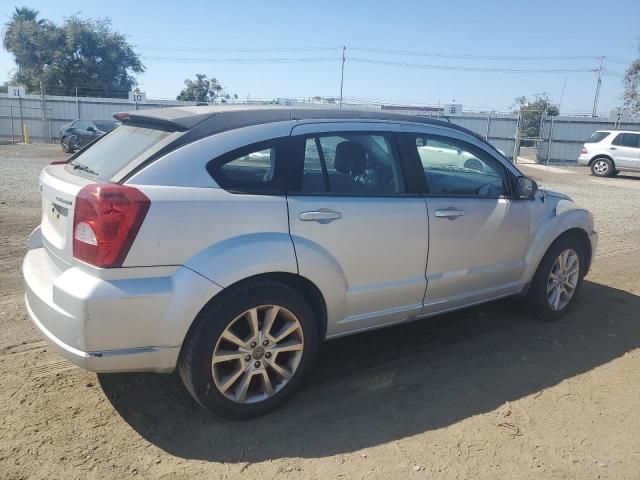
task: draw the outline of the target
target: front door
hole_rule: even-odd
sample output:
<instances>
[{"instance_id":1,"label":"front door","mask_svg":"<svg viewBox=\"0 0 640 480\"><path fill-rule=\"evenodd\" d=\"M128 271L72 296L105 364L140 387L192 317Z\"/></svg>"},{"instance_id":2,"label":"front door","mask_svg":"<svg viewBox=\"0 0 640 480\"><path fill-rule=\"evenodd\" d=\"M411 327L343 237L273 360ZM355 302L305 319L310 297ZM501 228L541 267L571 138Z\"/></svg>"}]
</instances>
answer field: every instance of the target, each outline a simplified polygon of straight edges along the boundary
<instances>
[{"instance_id":1,"label":"front door","mask_svg":"<svg viewBox=\"0 0 640 480\"><path fill-rule=\"evenodd\" d=\"M522 287L522 276L525 264L524 259L529 229L529 212L526 201L512 199L506 169L498 160L478 145L469 144L463 140L435 134L412 134L404 137L408 149L412 149L415 158L419 158L426 180L428 192L426 198L428 210L430 235L427 269L427 287L423 315L464 306L516 292Z\"/></svg>"},{"instance_id":2,"label":"front door","mask_svg":"<svg viewBox=\"0 0 640 480\"><path fill-rule=\"evenodd\" d=\"M328 321L327 337L404 320L420 312L426 286L425 271L428 246L428 225L426 205L418 193L408 193L392 127L366 123L348 126L325 124L302 125L293 129L292 139L296 152L291 170L292 179L288 194L290 230L296 252L300 274L318 285L325 295Z\"/></svg>"}]
</instances>

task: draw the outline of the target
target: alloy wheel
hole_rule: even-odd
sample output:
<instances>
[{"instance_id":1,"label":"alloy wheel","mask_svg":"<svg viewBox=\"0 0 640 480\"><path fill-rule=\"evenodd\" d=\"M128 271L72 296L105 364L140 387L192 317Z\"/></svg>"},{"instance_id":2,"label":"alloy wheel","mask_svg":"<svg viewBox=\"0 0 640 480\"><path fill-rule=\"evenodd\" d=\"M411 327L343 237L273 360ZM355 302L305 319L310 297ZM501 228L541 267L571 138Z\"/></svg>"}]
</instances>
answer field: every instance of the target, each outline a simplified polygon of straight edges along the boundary
<instances>
[{"instance_id":1,"label":"alloy wheel","mask_svg":"<svg viewBox=\"0 0 640 480\"><path fill-rule=\"evenodd\" d=\"M559 311L563 309L568 305L572 298L578 285L580 270L580 262L578 254L572 249L566 249L558 256L551 269L547 284L547 300L551 309L555 311Z\"/></svg>"},{"instance_id":2,"label":"alloy wheel","mask_svg":"<svg viewBox=\"0 0 640 480\"><path fill-rule=\"evenodd\" d=\"M604 160L598 160L594 163L593 168L593 170L599 175L605 175L608 171L609 167L608 163Z\"/></svg>"},{"instance_id":3,"label":"alloy wheel","mask_svg":"<svg viewBox=\"0 0 640 480\"><path fill-rule=\"evenodd\" d=\"M302 358L304 343L302 327L295 315L283 307L276 305L264 305L249 309L234 319L225 329L218 340L212 356L212 370L214 382L218 390L228 399L241 404L257 403L271 397L284 388L296 372Z\"/></svg>"}]
</instances>

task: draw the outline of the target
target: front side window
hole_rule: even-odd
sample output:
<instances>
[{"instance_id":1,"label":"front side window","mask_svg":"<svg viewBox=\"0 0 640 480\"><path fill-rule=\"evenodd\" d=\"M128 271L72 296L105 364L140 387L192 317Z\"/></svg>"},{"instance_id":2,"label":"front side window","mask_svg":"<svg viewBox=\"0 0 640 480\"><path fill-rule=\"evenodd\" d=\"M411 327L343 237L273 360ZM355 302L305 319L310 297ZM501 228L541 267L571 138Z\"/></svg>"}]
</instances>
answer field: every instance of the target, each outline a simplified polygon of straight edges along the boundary
<instances>
[{"instance_id":1,"label":"front side window","mask_svg":"<svg viewBox=\"0 0 640 480\"><path fill-rule=\"evenodd\" d=\"M640 134L628 133L621 133L614 139L613 144L616 145L634 148L640 148Z\"/></svg>"},{"instance_id":2,"label":"front side window","mask_svg":"<svg viewBox=\"0 0 640 480\"><path fill-rule=\"evenodd\" d=\"M282 183L276 175L277 167L276 159L279 149L280 141L274 140L250 145L223 155L209 163L207 169L217 183L223 188L233 191L248 193L283 193Z\"/></svg>"},{"instance_id":3,"label":"front side window","mask_svg":"<svg viewBox=\"0 0 640 480\"><path fill-rule=\"evenodd\" d=\"M433 195L460 196L473 196L495 198L508 193L505 168L498 161L482 150L465 142L450 138L437 136L416 135L412 145L421 163L426 180L429 193Z\"/></svg>"},{"instance_id":4,"label":"front side window","mask_svg":"<svg viewBox=\"0 0 640 480\"><path fill-rule=\"evenodd\" d=\"M399 194L405 191L400 162L394 151L391 137L384 134L346 133L337 133L307 137L304 142L304 163L301 180L295 190L305 194L329 194L367 196Z\"/></svg>"}]
</instances>

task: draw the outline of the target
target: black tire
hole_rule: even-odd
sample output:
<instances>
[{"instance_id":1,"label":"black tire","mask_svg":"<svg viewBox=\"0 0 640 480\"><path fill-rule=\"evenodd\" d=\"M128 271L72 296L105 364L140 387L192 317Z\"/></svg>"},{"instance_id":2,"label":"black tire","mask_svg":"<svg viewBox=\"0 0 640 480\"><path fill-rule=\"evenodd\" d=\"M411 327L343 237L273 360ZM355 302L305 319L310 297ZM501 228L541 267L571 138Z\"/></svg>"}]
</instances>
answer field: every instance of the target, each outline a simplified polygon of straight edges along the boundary
<instances>
[{"instance_id":1,"label":"black tire","mask_svg":"<svg viewBox=\"0 0 640 480\"><path fill-rule=\"evenodd\" d=\"M318 321L316 315L302 295L290 287L282 283L268 280L258 280L224 292L205 307L197 317L184 343L178 365L179 373L186 388L198 403L211 414L228 419L243 420L263 415L277 408L290 398L312 365L319 343ZM295 315L301 325L304 339L302 357L293 375L280 391L262 401L248 404L238 403L226 397L217 389L212 372L212 359L216 343L224 331L234 319L249 309L262 305L277 305L283 307Z\"/></svg>"},{"instance_id":2,"label":"black tire","mask_svg":"<svg viewBox=\"0 0 640 480\"><path fill-rule=\"evenodd\" d=\"M615 167L611 159L604 157L597 157L592 161L591 166L591 171L594 176L603 177L610 177L616 174Z\"/></svg>"},{"instance_id":3,"label":"black tire","mask_svg":"<svg viewBox=\"0 0 640 480\"><path fill-rule=\"evenodd\" d=\"M65 136L61 138L61 144L62 148L65 153L73 153L73 149L70 143L70 138Z\"/></svg>"},{"instance_id":4,"label":"black tire","mask_svg":"<svg viewBox=\"0 0 640 480\"><path fill-rule=\"evenodd\" d=\"M586 266L587 258L583 247L580 241L574 236L564 236L555 241L549 248L541 261L535 274L526 297L525 301L527 305L539 320L548 322L558 320L569 312L580 292L586 270ZM577 253L579 260L579 270L577 286L567 305L563 308L559 310L555 310L550 306L548 298L547 288L552 268L556 260L563 251L571 249Z\"/></svg>"}]
</instances>

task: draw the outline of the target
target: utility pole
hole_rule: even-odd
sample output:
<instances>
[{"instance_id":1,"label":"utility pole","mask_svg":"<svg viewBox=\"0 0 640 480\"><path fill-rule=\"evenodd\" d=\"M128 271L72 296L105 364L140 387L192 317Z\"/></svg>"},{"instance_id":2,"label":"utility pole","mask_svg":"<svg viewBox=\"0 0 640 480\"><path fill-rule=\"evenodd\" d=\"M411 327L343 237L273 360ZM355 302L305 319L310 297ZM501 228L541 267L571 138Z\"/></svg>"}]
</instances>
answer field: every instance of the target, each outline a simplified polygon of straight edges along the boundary
<instances>
[{"instance_id":1,"label":"utility pole","mask_svg":"<svg viewBox=\"0 0 640 480\"><path fill-rule=\"evenodd\" d=\"M344 72L345 58L346 46L343 46L342 56L341 73L340 95L339 106L340 110L342 108L343 98L343 90Z\"/></svg>"},{"instance_id":2,"label":"utility pole","mask_svg":"<svg viewBox=\"0 0 640 480\"><path fill-rule=\"evenodd\" d=\"M600 60L600 65L599 63L597 82L594 101L592 115L592 117L595 117L597 113L598 98L602 81L603 62L605 57L601 55Z\"/></svg>"}]
</instances>

